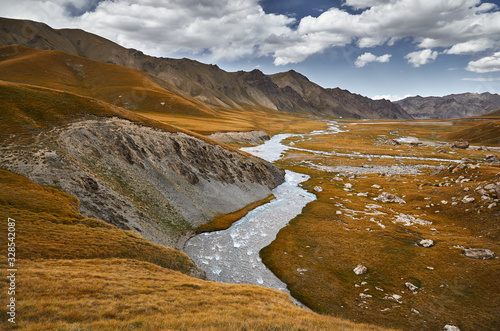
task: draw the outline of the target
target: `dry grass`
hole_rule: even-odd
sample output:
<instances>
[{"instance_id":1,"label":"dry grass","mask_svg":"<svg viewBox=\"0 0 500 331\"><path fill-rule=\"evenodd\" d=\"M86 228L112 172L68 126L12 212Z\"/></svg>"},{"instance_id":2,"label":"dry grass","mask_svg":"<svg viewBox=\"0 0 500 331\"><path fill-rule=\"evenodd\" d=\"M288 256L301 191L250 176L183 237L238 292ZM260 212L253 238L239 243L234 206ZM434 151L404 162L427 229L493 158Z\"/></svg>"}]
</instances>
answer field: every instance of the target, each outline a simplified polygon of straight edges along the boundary
<instances>
[{"instance_id":1,"label":"dry grass","mask_svg":"<svg viewBox=\"0 0 500 331\"><path fill-rule=\"evenodd\" d=\"M217 217L211 222L200 225L195 231L197 234L207 232L211 232L225 230L229 228L232 224L245 216L250 211L264 204L268 203L275 198L273 194L263 199L250 204L241 209L236 211L232 213L221 215Z\"/></svg>"},{"instance_id":2,"label":"dry grass","mask_svg":"<svg viewBox=\"0 0 500 331\"><path fill-rule=\"evenodd\" d=\"M78 212L79 203L76 198L55 188L35 184L28 179L19 175L0 169L0 217L5 223L8 217L16 219L16 254L21 260L49 259L127 258L150 262L160 266L188 273L194 266L192 262L184 253L174 249L153 244L132 231L124 231L102 221L85 217ZM1 238L6 238L7 227L3 226L1 230Z\"/></svg>"},{"instance_id":3,"label":"dry grass","mask_svg":"<svg viewBox=\"0 0 500 331\"><path fill-rule=\"evenodd\" d=\"M374 174L340 177L342 181L334 180L336 174L296 165L303 160L312 160L316 164L331 166L338 165L384 165L422 163L408 160L398 161L374 158L371 162L365 158L324 156L290 150L280 164L293 170L309 174L312 178L303 185L309 190L318 185L322 187L317 200L307 205L302 214L281 230L275 241L260 252L264 263L286 283L294 296L316 311L367 323L414 330L439 330L446 324L456 324L462 329L493 330L500 326L497 310L500 301L489 293L499 293L497 278L500 267L500 260L475 260L464 257L457 245L469 248L488 248L499 254L500 212L499 206L490 209L475 190L479 185L500 181L500 166L483 164L479 169L466 169L453 173L449 170L433 176L429 175L430 169L424 169L424 175L381 176ZM349 125L349 132L327 136L313 136L312 140L295 139L295 146L324 151L352 152L414 156L484 159L484 151L453 151L458 154L436 154L436 148L413 147L408 145L390 146L379 144L382 139L396 138L398 134L436 140L437 135L457 128L452 126L434 125L413 125L409 123L374 125ZM399 213L409 214L431 222L429 226L407 226L392 222ZM407 203L402 205L377 202L373 200L382 190L404 198ZM476 197L475 203L451 205L453 195L459 201L467 194ZM352 271L359 263L367 266L370 272L359 277ZM449 186L438 185L462 176L473 180ZM416 243L422 239L434 239L435 246L431 248L419 247ZM404 286L407 281L420 287L415 295ZM384 297L397 293L402 296L401 303ZM344 190L344 183L352 183L352 191ZM361 298L359 293L369 294L373 297ZM368 193L367 197L357 196L356 193ZM378 204L379 208L369 208L370 204ZM381 185L381 189L372 188L374 184ZM435 162L428 163L437 166Z\"/></svg>"},{"instance_id":4,"label":"dry grass","mask_svg":"<svg viewBox=\"0 0 500 331\"><path fill-rule=\"evenodd\" d=\"M227 284L203 281L145 262L121 259L90 259L88 260L52 260L24 261L19 265L18 326L23 330L99 330L122 329L149 330L348 330L381 330L380 328L343 321L335 318L324 316L296 307L285 293L256 286Z\"/></svg>"},{"instance_id":5,"label":"dry grass","mask_svg":"<svg viewBox=\"0 0 500 331\"><path fill-rule=\"evenodd\" d=\"M165 330L169 329L184 330L381 330L381 328L359 324L318 314L296 307L285 293L257 286L222 284L193 278L182 273L191 270L192 263L183 252L150 243L135 233L124 231L101 221L84 217L78 213L78 201L73 197L54 188L38 185L21 176L0 169L0 218L2 222L0 237L6 239L6 219L10 217L16 219L16 265L18 269L16 281L16 328L22 330L105 330L114 329ZM0 301L7 302L7 279L3 279L0 294ZM0 329L10 329L12 325L4 317L0 321ZM4 255L0 267L6 269ZM2 248L7 246L2 238Z\"/></svg>"}]
</instances>

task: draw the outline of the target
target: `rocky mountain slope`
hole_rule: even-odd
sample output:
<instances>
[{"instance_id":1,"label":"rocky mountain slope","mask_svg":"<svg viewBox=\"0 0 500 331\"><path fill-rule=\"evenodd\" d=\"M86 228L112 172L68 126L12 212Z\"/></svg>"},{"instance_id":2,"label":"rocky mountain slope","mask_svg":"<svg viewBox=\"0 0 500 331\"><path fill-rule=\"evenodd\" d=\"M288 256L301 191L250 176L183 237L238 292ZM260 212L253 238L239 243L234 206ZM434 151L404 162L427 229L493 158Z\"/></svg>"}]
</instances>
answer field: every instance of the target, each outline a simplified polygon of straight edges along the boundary
<instances>
[{"instance_id":1,"label":"rocky mountain slope","mask_svg":"<svg viewBox=\"0 0 500 331\"><path fill-rule=\"evenodd\" d=\"M291 83L281 76L267 76L258 70L231 73L223 70L214 65L208 65L188 59L177 59L159 58L148 56L137 50L125 48L104 38L77 29L65 29L55 30L44 24L32 21L7 19L1 18L0 23L0 45L8 45L17 44L32 48L47 50L57 50L99 61L127 66L156 76L199 100L212 106L233 109L264 108L292 112L304 112L319 115L361 118L412 118L402 108L387 101L377 101L362 97L340 89L324 89L292 71L287 74L294 76Z\"/></svg>"},{"instance_id":2,"label":"rocky mountain slope","mask_svg":"<svg viewBox=\"0 0 500 331\"><path fill-rule=\"evenodd\" d=\"M419 96L406 98L395 102L416 119L429 119L452 118L458 118L475 116L479 116L496 110L500 108L500 94L480 93L482 94L472 93L454 94L441 97L423 97Z\"/></svg>"},{"instance_id":3,"label":"rocky mountain slope","mask_svg":"<svg viewBox=\"0 0 500 331\"><path fill-rule=\"evenodd\" d=\"M113 106L102 101L66 92L16 83L0 82L0 126L2 130L0 156L0 167L26 176L38 184L55 186L77 197L80 202L80 210L85 216L99 218L126 230L133 230L155 243L176 247L182 246L184 236L189 235L198 226L209 221L218 215L233 212L253 202L267 197L273 188L284 180L284 171L267 162L221 145L212 140L150 120L121 108Z\"/></svg>"}]
</instances>

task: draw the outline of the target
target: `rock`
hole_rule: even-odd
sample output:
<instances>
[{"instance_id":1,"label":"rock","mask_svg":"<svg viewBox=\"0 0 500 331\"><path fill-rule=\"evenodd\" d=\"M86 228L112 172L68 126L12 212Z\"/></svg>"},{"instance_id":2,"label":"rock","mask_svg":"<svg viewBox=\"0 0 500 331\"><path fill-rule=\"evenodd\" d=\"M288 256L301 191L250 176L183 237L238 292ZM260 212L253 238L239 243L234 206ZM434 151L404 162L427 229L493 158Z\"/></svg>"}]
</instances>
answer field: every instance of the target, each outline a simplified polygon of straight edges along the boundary
<instances>
[{"instance_id":1,"label":"rock","mask_svg":"<svg viewBox=\"0 0 500 331\"><path fill-rule=\"evenodd\" d=\"M413 216L405 214L399 214L395 220L394 219L393 223L405 223L402 225L407 226L411 226L415 224L422 225L431 225L432 223L433 222L423 220L419 218L416 218Z\"/></svg>"},{"instance_id":2,"label":"rock","mask_svg":"<svg viewBox=\"0 0 500 331\"><path fill-rule=\"evenodd\" d=\"M351 189L352 188L352 184L351 183L347 183L345 184L344 185L345 189Z\"/></svg>"},{"instance_id":3,"label":"rock","mask_svg":"<svg viewBox=\"0 0 500 331\"><path fill-rule=\"evenodd\" d=\"M320 186L316 186L312 189L316 192L318 192L318 193L323 191L323 188Z\"/></svg>"},{"instance_id":4,"label":"rock","mask_svg":"<svg viewBox=\"0 0 500 331\"><path fill-rule=\"evenodd\" d=\"M485 159L486 162L495 163L499 163L499 159L497 155L491 154L490 154L486 156Z\"/></svg>"},{"instance_id":5,"label":"rock","mask_svg":"<svg viewBox=\"0 0 500 331\"><path fill-rule=\"evenodd\" d=\"M475 201L475 198L467 196L466 196L461 200L463 204L464 203L470 203Z\"/></svg>"},{"instance_id":6,"label":"rock","mask_svg":"<svg viewBox=\"0 0 500 331\"><path fill-rule=\"evenodd\" d=\"M395 195L385 192L382 192L375 200L383 202L392 203L398 203L402 204L407 203L402 199L400 198Z\"/></svg>"},{"instance_id":7,"label":"rock","mask_svg":"<svg viewBox=\"0 0 500 331\"><path fill-rule=\"evenodd\" d=\"M484 259L482 260L488 259L492 259L495 255L491 250L487 249L465 249L463 254L467 257L477 259Z\"/></svg>"},{"instance_id":8,"label":"rock","mask_svg":"<svg viewBox=\"0 0 500 331\"><path fill-rule=\"evenodd\" d=\"M469 142L464 140L459 140L455 142L454 142L451 148L466 149L469 147Z\"/></svg>"},{"instance_id":9,"label":"rock","mask_svg":"<svg viewBox=\"0 0 500 331\"><path fill-rule=\"evenodd\" d=\"M413 284L409 282L406 282L405 285L410 291L415 291L419 288Z\"/></svg>"},{"instance_id":10,"label":"rock","mask_svg":"<svg viewBox=\"0 0 500 331\"><path fill-rule=\"evenodd\" d=\"M362 265L358 265L357 267L353 269L354 273L357 275L361 275L366 273L367 271L367 267L366 267Z\"/></svg>"},{"instance_id":11,"label":"rock","mask_svg":"<svg viewBox=\"0 0 500 331\"><path fill-rule=\"evenodd\" d=\"M489 151L489 149L487 147L483 146L482 146L477 149L480 151Z\"/></svg>"},{"instance_id":12,"label":"rock","mask_svg":"<svg viewBox=\"0 0 500 331\"><path fill-rule=\"evenodd\" d=\"M434 246L434 244L433 240L429 239L424 239L420 241L419 244L420 245L426 248Z\"/></svg>"},{"instance_id":13,"label":"rock","mask_svg":"<svg viewBox=\"0 0 500 331\"><path fill-rule=\"evenodd\" d=\"M495 184L489 184L483 187L485 188L483 189L488 190L495 190L497 185Z\"/></svg>"},{"instance_id":14,"label":"rock","mask_svg":"<svg viewBox=\"0 0 500 331\"><path fill-rule=\"evenodd\" d=\"M497 206L497 204L495 203L490 203L492 204L488 205L488 209L491 209Z\"/></svg>"},{"instance_id":15,"label":"rock","mask_svg":"<svg viewBox=\"0 0 500 331\"><path fill-rule=\"evenodd\" d=\"M446 331L460 331L460 330L457 326L451 325L445 325L443 330Z\"/></svg>"},{"instance_id":16,"label":"rock","mask_svg":"<svg viewBox=\"0 0 500 331\"><path fill-rule=\"evenodd\" d=\"M442 153L447 153L447 151L443 149L441 149L437 152Z\"/></svg>"},{"instance_id":17,"label":"rock","mask_svg":"<svg viewBox=\"0 0 500 331\"><path fill-rule=\"evenodd\" d=\"M382 187L380 185L376 184L374 184L373 186L372 184L372 188L380 189Z\"/></svg>"},{"instance_id":18,"label":"rock","mask_svg":"<svg viewBox=\"0 0 500 331\"><path fill-rule=\"evenodd\" d=\"M389 145L395 146L396 145L400 145L400 142L394 139L388 139L390 140L386 140L384 143L384 144Z\"/></svg>"},{"instance_id":19,"label":"rock","mask_svg":"<svg viewBox=\"0 0 500 331\"><path fill-rule=\"evenodd\" d=\"M361 293L358 295L362 298L371 298L372 296L373 295L362 293Z\"/></svg>"}]
</instances>

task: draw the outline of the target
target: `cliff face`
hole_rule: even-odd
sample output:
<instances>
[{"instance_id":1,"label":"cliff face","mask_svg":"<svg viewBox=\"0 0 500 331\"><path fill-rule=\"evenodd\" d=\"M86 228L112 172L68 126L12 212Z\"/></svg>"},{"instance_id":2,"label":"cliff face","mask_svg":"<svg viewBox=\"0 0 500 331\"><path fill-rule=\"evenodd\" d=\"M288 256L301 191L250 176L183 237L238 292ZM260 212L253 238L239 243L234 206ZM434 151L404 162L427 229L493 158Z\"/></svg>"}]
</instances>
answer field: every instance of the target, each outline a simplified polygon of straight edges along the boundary
<instances>
[{"instance_id":1,"label":"cliff face","mask_svg":"<svg viewBox=\"0 0 500 331\"><path fill-rule=\"evenodd\" d=\"M78 121L63 129L58 129L40 136L37 143L27 150L5 149L2 153L3 167L24 175L40 184L56 186L77 197L80 202L80 212L87 216L102 219L121 228L135 231L155 243L179 248L195 227L211 220L214 216L235 211L254 201L267 197L273 188L284 181L284 171L267 162L181 132L166 132L117 118Z\"/></svg>"}]
</instances>

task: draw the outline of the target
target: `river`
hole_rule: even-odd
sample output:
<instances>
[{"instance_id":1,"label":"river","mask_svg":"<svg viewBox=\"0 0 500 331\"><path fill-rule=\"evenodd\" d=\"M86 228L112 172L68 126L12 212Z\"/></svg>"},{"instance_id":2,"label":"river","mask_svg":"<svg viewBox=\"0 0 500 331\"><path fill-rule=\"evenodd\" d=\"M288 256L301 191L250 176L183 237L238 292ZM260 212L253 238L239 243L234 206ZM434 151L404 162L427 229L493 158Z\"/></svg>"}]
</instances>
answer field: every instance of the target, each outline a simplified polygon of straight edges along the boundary
<instances>
[{"instance_id":1,"label":"river","mask_svg":"<svg viewBox=\"0 0 500 331\"><path fill-rule=\"evenodd\" d=\"M275 197L272 201L256 208L251 211L244 217L236 222L227 230L200 234L187 241L184 251L206 274L209 279L220 282L253 284L273 288L287 292L286 285L279 279L263 264L259 255L259 251L270 244L275 238L280 229L287 225L289 221L299 215L306 204L316 199L315 195L301 188L298 183L306 181L309 176L286 170L285 182L277 187L272 192ZM274 135L269 141L261 145L241 149L247 152L271 162L279 159L284 151L289 148L281 143L284 139L297 135L285 134Z\"/></svg>"}]
</instances>

